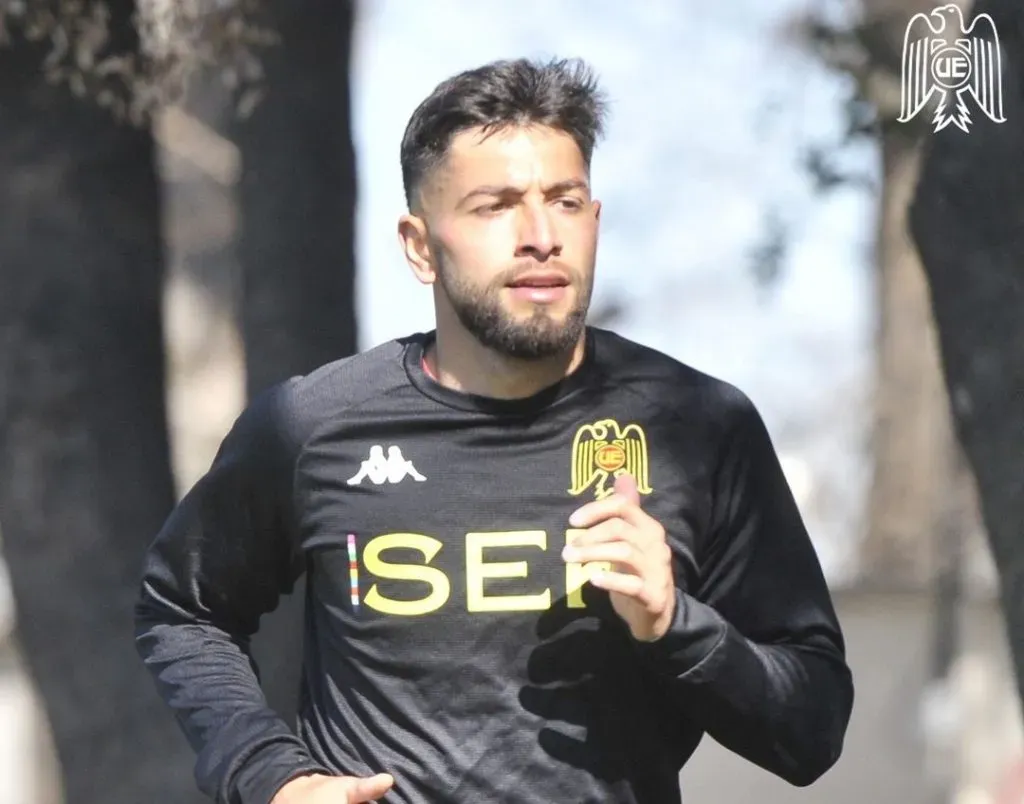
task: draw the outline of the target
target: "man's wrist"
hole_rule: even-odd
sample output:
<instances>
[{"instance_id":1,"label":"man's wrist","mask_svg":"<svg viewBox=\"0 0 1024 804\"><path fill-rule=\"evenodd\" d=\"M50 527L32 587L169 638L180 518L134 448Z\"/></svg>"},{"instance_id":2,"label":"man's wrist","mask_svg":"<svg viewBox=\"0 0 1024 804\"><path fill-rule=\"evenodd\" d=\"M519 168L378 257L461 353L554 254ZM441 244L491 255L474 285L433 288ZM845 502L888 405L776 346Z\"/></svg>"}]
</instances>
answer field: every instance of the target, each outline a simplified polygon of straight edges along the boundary
<instances>
[{"instance_id":1,"label":"man's wrist","mask_svg":"<svg viewBox=\"0 0 1024 804\"><path fill-rule=\"evenodd\" d=\"M638 646L652 646L661 642L674 630L678 630L681 617L681 609L683 604L681 591L677 587L673 592L671 600L667 608L652 625L649 631L639 635L628 629L632 642Z\"/></svg>"}]
</instances>

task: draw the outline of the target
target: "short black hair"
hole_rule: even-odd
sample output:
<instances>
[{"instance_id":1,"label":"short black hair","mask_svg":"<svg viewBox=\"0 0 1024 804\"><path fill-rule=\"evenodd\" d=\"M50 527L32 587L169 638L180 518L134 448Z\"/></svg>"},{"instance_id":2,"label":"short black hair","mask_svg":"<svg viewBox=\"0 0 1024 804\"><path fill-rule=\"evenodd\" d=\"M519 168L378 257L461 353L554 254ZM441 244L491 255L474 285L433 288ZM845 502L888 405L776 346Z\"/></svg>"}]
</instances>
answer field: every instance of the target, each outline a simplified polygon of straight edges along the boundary
<instances>
[{"instance_id":1,"label":"short black hair","mask_svg":"<svg viewBox=\"0 0 1024 804\"><path fill-rule=\"evenodd\" d=\"M444 81L416 108L407 125L401 145L401 164L406 202L412 211L417 193L426 175L444 160L454 136L467 129L480 128L487 134L513 126L540 125L563 131L575 140L589 170L595 145L604 132L607 102L592 68L581 59L555 59L545 62L522 59L499 60L458 74Z\"/></svg>"}]
</instances>

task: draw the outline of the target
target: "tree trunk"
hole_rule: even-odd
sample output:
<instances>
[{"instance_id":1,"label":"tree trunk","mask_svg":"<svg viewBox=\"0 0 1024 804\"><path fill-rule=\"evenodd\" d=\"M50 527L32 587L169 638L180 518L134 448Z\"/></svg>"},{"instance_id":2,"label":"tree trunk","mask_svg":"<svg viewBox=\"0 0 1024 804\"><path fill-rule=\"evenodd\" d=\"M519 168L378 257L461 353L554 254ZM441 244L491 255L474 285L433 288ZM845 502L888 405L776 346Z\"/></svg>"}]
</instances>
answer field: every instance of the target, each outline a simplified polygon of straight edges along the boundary
<instances>
[{"instance_id":1,"label":"tree trunk","mask_svg":"<svg viewBox=\"0 0 1024 804\"><path fill-rule=\"evenodd\" d=\"M883 180L878 226L876 359L873 442L874 473L868 501L865 537L860 556L862 577L870 585L922 587L929 582L941 561L935 539L947 516L947 499L963 497L963 478L957 471L956 451L939 358L937 341L923 269L906 227L906 210L918 177L921 147L927 136L929 111L911 123L899 123L899 86L904 34L911 15L935 7L929 0L864 0L865 20L858 32L859 43L867 56L868 66L859 76L862 96L876 111L880 127Z\"/></svg>"},{"instance_id":2,"label":"tree trunk","mask_svg":"<svg viewBox=\"0 0 1024 804\"><path fill-rule=\"evenodd\" d=\"M41 76L41 53L20 42L0 52L0 410L0 499L5 557L10 568L17 613L17 637L28 668L43 701L62 770L67 804L178 804L200 800L192 776L193 756L133 647L133 612L143 555L174 502L165 417L161 315L162 250L158 180L151 133L117 124L107 112L46 83ZM131 48L130 2L110 3L116 43Z\"/></svg>"},{"instance_id":3,"label":"tree trunk","mask_svg":"<svg viewBox=\"0 0 1024 804\"><path fill-rule=\"evenodd\" d=\"M1024 699L1024 496L1024 282L1021 271L1024 260L1024 167L1020 157L1024 128L1024 8L1015 0L981 0L971 13L990 13L1001 41L1005 124L994 124L973 108L970 134L951 127L933 136L910 214L910 225L927 273L955 426L976 481L984 523L999 575L1002 598L1020 692Z\"/></svg>"},{"instance_id":4,"label":"tree trunk","mask_svg":"<svg viewBox=\"0 0 1024 804\"><path fill-rule=\"evenodd\" d=\"M906 231L906 211L918 174L920 145L890 124L882 139L883 187L880 213L878 245L875 418L873 438L874 474L869 497L867 529L861 557L863 571L869 583L922 586L927 583L935 566L935 535L943 509L942 503L955 485L951 430L926 282L915 248Z\"/></svg>"},{"instance_id":5,"label":"tree trunk","mask_svg":"<svg viewBox=\"0 0 1024 804\"><path fill-rule=\"evenodd\" d=\"M250 396L293 375L306 373L325 363L354 353L357 348L354 235L356 192L355 156L350 127L350 60L354 10L351 0L272 0L266 5L271 24L281 37L280 45L266 52L266 93L251 118L237 124L234 137L241 151L239 256L243 278L242 325L247 367L247 391ZM254 644L268 701L290 721L294 719L301 661L304 585L300 584L262 624Z\"/></svg>"}]
</instances>

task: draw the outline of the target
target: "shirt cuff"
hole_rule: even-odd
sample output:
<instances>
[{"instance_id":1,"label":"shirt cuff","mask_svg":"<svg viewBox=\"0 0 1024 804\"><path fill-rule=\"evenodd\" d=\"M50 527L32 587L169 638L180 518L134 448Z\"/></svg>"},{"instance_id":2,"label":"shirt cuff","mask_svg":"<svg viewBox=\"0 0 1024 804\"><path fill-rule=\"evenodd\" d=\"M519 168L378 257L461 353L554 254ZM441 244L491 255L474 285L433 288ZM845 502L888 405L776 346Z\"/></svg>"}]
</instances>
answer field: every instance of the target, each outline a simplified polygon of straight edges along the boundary
<instances>
[{"instance_id":1,"label":"shirt cuff","mask_svg":"<svg viewBox=\"0 0 1024 804\"><path fill-rule=\"evenodd\" d=\"M643 661L660 674L676 678L699 676L705 661L712 657L728 636L728 625L718 612L677 588L675 595L675 609L668 629L662 637L653 641L641 641L629 635L634 648Z\"/></svg>"}]
</instances>

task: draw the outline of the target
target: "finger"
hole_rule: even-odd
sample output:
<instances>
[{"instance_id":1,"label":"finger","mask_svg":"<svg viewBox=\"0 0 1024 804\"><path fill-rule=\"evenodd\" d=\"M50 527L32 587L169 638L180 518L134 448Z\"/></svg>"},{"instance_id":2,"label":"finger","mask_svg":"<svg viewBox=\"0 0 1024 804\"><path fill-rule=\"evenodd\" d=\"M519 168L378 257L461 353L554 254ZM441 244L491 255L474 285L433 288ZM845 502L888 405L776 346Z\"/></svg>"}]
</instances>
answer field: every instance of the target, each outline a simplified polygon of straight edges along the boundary
<instances>
[{"instance_id":1,"label":"finger","mask_svg":"<svg viewBox=\"0 0 1024 804\"><path fill-rule=\"evenodd\" d=\"M615 492L626 500L628 504L639 507L640 505L640 497L636 481L631 474L627 472L617 477L614 486Z\"/></svg>"},{"instance_id":2,"label":"finger","mask_svg":"<svg viewBox=\"0 0 1024 804\"><path fill-rule=\"evenodd\" d=\"M612 518L585 529L571 529L566 533L570 538L567 544L572 547L580 547L614 541L636 541L635 529L621 518Z\"/></svg>"},{"instance_id":3,"label":"finger","mask_svg":"<svg viewBox=\"0 0 1024 804\"><path fill-rule=\"evenodd\" d=\"M575 563L586 564L593 562L608 562L621 569L640 574L644 563L644 554L629 542L620 540L576 548L569 547L562 552L567 561Z\"/></svg>"},{"instance_id":4,"label":"finger","mask_svg":"<svg viewBox=\"0 0 1024 804\"><path fill-rule=\"evenodd\" d=\"M375 801L386 793L395 784L392 776L388 774L378 774L372 777L357 779L349 796L349 804L360 804Z\"/></svg>"},{"instance_id":5,"label":"finger","mask_svg":"<svg viewBox=\"0 0 1024 804\"><path fill-rule=\"evenodd\" d=\"M643 578L637 575L601 570L592 574L590 580L593 585L606 591L623 595L636 600L646 607L650 605L651 597Z\"/></svg>"},{"instance_id":6,"label":"finger","mask_svg":"<svg viewBox=\"0 0 1024 804\"><path fill-rule=\"evenodd\" d=\"M641 509L624 496L616 493L606 498L588 503L573 512L569 519L569 524L574 527L585 528L614 517L618 517L638 526L645 520L646 516Z\"/></svg>"}]
</instances>

